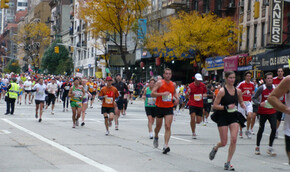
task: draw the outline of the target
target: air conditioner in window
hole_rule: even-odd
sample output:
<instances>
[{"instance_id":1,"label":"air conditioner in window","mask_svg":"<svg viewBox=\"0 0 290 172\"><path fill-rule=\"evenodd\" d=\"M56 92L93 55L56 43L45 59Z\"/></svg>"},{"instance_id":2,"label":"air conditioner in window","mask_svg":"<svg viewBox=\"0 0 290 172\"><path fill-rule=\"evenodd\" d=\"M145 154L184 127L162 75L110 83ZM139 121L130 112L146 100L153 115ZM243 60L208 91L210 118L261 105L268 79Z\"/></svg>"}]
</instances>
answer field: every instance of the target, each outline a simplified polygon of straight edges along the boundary
<instances>
[{"instance_id":1,"label":"air conditioner in window","mask_svg":"<svg viewBox=\"0 0 290 172\"><path fill-rule=\"evenodd\" d=\"M228 6L228 8L233 8L234 7L234 3L230 2Z\"/></svg>"},{"instance_id":2,"label":"air conditioner in window","mask_svg":"<svg viewBox=\"0 0 290 172\"><path fill-rule=\"evenodd\" d=\"M253 46L253 49L256 49L257 47L257 45L255 43Z\"/></svg>"},{"instance_id":3,"label":"air conditioner in window","mask_svg":"<svg viewBox=\"0 0 290 172\"><path fill-rule=\"evenodd\" d=\"M244 1L240 1L239 4L240 7L244 7Z\"/></svg>"}]
</instances>

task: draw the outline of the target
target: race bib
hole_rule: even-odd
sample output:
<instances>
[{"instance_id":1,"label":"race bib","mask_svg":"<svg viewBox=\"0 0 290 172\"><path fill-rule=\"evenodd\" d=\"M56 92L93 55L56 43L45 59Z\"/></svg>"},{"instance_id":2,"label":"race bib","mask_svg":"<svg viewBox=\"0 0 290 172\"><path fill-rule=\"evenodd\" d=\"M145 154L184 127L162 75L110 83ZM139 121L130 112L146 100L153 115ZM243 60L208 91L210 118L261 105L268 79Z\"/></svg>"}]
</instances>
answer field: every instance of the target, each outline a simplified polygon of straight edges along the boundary
<instances>
[{"instance_id":1,"label":"race bib","mask_svg":"<svg viewBox=\"0 0 290 172\"><path fill-rule=\"evenodd\" d=\"M105 99L105 103L108 104L113 104L113 98L111 97L106 97Z\"/></svg>"},{"instance_id":2,"label":"race bib","mask_svg":"<svg viewBox=\"0 0 290 172\"><path fill-rule=\"evenodd\" d=\"M68 86L63 87L66 89L64 90L69 90L71 88Z\"/></svg>"},{"instance_id":3,"label":"race bib","mask_svg":"<svg viewBox=\"0 0 290 172\"><path fill-rule=\"evenodd\" d=\"M41 97L42 96L44 95L44 92L37 92L37 96Z\"/></svg>"},{"instance_id":4,"label":"race bib","mask_svg":"<svg viewBox=\"0 0 290 172\"><path fill-rule=\"evenodd\" d=\"M172 100L172 94L170 94L166 96L162 96L162 101L167 102L171 102Z\"/></svg>"},{"instance_id":5,"label":"race bib","mask_svg":"<svg viewBox=\"0 0 290 172\"><path fill-rule=\"evenodd\" d=\"M194 100L197 101L201 101L202 99L202 94L194 94Z\"/></svg>"},{"instance_id":6,"label":"race bib","mask_svg":"<svg viewBox=\"0 0 290 172\"><path fill-rule=\"evenodd\" d=\"M148 105L151 106L155 105L156 99L156 98L151 97L149 98L148 99Z\"/></svg>"},{"instance_id":7,"label":"race bib","mask_svg":"<svg viewBox=\"0 0 290 172\"><path fill-rule=\"evenodd\" d=\"M232 113L237 111L237 107L236 106L232 109L227 109L228 114L229 113Z\"/></svg>"},{"instance_id":8,"label":"race bib","mask_svg":"<svg viewBox=\"0 0 290 172\"><path fill-rule=\"evenodd\" d=\"M213 100L212 99L208 99L208 103L212 103Z\"/></svg>"},{"instance_id":9,"label":"race bib","mask_svg":"<svg viewBox=\"0 0 290 172\"><path fill-rule=\"evenodd\" d=\"M267 101L265 101L265 105L264 108L272 109L274 107Z\"/></svg>"}]
</instances>

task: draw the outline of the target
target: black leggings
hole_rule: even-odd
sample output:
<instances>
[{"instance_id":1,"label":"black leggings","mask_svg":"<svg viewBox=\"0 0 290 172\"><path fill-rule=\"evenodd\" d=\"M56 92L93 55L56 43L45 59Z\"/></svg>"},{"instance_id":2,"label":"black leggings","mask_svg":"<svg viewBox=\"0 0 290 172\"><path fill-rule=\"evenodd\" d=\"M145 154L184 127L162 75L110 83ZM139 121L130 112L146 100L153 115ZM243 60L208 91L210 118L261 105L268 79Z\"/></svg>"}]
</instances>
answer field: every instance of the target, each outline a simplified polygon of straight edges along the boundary
<instances>
[{"instance_id":1,"label":"black leggings","mask_svg":"<svg viewBox=\"0 0 290 172\"><path fill-rule=\"evenodd\" d=\"M269 142L269 146L273 147L272 146L275 138L276 130L277 121L276 114L260 114L260 118L259 122L260 124L257 136L257 140L256 145L259 146L260 146L260 144L264 130L265 124L267 120L269 121L271 128L271 132Z\"/></svg>"},{"instance_id":2,"label":"black leggings","mask_svg":"<svg viewBox=\"0 0 290 172\"><path fill-rule=\"evenodd\" d=\"M65 107L65 103L67 108L68 108L69 102L68 92L66 95L65 91L62 96L63 106L63 110Z\"/></svg>"}]
</instances>

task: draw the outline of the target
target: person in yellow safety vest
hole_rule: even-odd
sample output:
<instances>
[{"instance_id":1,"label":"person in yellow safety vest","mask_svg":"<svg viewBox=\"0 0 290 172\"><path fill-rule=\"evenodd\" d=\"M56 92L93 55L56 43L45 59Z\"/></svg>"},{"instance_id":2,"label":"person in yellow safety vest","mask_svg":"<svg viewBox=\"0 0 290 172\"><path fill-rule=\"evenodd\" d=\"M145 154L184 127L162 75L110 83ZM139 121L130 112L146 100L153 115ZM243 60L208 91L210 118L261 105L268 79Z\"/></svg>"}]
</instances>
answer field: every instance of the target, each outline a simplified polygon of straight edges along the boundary
<instances>
[{"instance_id":1,"label":"person in yellow safety vest","mask_svg":"<svg viewBox=\"0 0 290 172\"><path fill-rule=\"evenodd\" d=\"M8 90L5 96L6 106L6 111L5 115L11 114L12 116L14 113L15 102L18 96L20 86L19 88L19 86L16 82L16 78L12 78L12 81L8 87Z\"/></svg>"}]
</instances>

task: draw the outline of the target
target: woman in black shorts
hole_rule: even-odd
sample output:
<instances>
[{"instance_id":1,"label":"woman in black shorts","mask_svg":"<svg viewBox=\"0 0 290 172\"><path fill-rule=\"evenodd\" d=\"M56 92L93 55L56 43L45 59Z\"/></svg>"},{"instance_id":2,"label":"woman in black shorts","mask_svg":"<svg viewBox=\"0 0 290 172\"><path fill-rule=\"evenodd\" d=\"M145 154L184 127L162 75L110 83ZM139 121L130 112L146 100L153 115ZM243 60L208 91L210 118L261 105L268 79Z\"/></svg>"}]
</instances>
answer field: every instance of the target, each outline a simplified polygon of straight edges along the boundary
<instances>
[{"instance_id":1,"label":"woman in black shorts","mask_svg":"<svg viewBox=\"0 0 290 172\"><path fill-rule=\"evenodd\" d=\"M241 114L237 110L238 103L240 103L241 107L245 109L245 105L242 98L242 91L234 87L235 79L236 77L234 72L226 72L225 75L226 85L222 88L221 88L214 102L213 107L217 112L218 117L216 121L217 121L218 128L220 135L220 140L217 144L212 150L209 155L210 160L214 159L216 153L220 147L226 146L228 138L228 130L230 130L230 144L228 156L227 161L224 166L224 169L227 170L233 171L234 169L230 163L236 148L237 137L239 129L239 125L240 124L246 121L241 120Z\"/></svg>"}]
</instances>

